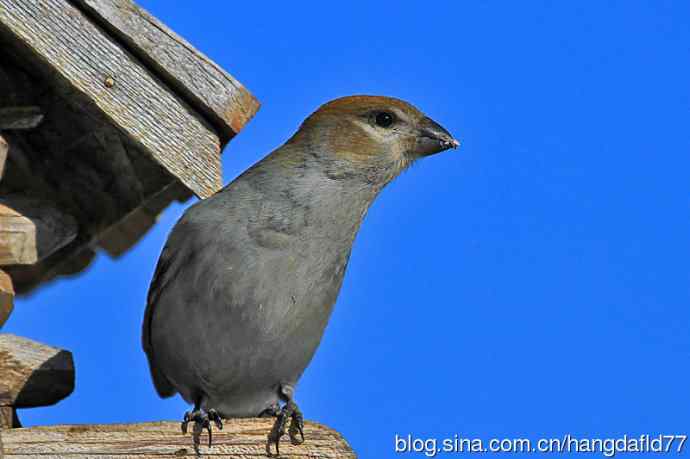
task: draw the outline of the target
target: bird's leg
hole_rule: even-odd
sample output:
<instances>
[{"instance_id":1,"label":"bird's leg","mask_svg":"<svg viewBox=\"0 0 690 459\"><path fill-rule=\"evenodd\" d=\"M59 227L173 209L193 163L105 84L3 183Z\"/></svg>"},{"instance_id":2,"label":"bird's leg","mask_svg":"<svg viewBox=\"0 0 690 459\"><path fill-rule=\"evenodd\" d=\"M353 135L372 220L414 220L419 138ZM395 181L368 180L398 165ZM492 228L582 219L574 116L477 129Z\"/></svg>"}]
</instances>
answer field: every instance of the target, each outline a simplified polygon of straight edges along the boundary
<instances>
[{"instance_id":1,"label":"bird's leg","mask_svg":"<svg viewBox=\"0 0 690 459\"><path fill-rule=\"evenodd\" d=\"M296 405L293 401L289 400L281 409L279 412L272 428L268 435L267 440L266 451L268 456L272 457L271 445L275 443L276 453L275 457L279 457L279 443L281 438L286 432L285 428L288 420L292 415L295 410ZM292 423L289 430L292 432Z\"/></svg>"},{"instance_id":2,"label":"bird's leg","mask_svg":"<svg viewBox=\"0 0 690 459\"><path fill-rule=\"evenodd\" d=\"M285 404L276 414L277 418L268 436L266 451L268 456L272 457L271 445L275 443L276 451L276 457L279 456L279 442L281 437L286 433L285 429L288 419L290 419L290 425L288 429L288 434L293 445L298 445L304 442L303 426L304 426L303 416L297 405L293 399L293 388L290 386L281 386L281 392L287 400Z\"/></svg>"},{"instance_id":3,"label":"bird's leg","mask_svg":"<svg viewBox=\"0 0 690 459\"><path fill-rule=\"evenodd\" d=\"M216 410L212 409L205 411L201 408L200 402L197 402L193 411L189 411L185 413L181 426L181 430L185 435L187 432L189 423L194 422L192 433L194 450L197 456L200 456L200 436L204 429L206 429L208 433L208 447L212 447L212 437L211 422L215 423L216 427L221 431L223 427L222 421Z\"/></svg>"},{"instance_id":4,"label":"bird's leg","mask_svg":"<svg viewBox=\"0 0 690 459\"><path fill-rule=\"evenodd\" d=\"M288 384L283 384L281 387L281 392L287 401L286 405L291 405L292 410L290 414L291 422L288 432L292 445L297 445L304 442L304 436L303 432L304 422L302 413L294 401L294 389L292 385ZM299 433L301 438L297 439L297 433Z\"/></svg>"},{"instance_id":5,"label":"bird's leg","mask_svg":"<svg viewBox=\"0 0 690 459\"><path fill-rule=\"evenodd\" d=\"M292 402L294 405L294 409L291 415L291 422L288 431L289 436L292 444L297 445L304 443L304 435L303 431L304 425L304 419L302 413L294 402ZM296 437L299 432L300 438Z\"/></svg>"}]
</instances>

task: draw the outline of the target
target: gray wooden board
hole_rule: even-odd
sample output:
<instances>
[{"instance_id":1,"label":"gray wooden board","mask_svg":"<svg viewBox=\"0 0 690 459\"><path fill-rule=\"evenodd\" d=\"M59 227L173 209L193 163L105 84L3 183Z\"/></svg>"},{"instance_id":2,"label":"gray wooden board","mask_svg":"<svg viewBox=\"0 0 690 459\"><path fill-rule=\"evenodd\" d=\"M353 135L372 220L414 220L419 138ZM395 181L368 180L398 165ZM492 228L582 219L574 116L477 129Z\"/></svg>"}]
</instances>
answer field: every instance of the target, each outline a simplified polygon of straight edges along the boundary
<instances>
[{"instance_id":1,"label":"gray wooden board","mask_svg":"<svg viewBox=\"0 0 690 459\"><path fill-rule=\"evenodd\" d=\"M88 97L110 121L199 197L207 197L221 187L220 154L220 140L213 128L183 100L174 93L140 62L67 0L0 0L0 31L11 34L33 55L50 67L76 91ZM109 77L114 85L105 84Z\"/></svg>"},{"instance_id":2,"label":"gray wooden board","mask_svg":"<svg viewBox=\"0 0 690 459\"><path fill-rule=\"evenodd\" d=\"M173 87L185 95L193 106L204 113L221 131L226 139L234 136L254 115L259 107L259 103L243 85L170 29L130 0L70 0L93 17L118 39L122 40L130 51L145 62L166 80Z\"/></svg>"}]
</instances>

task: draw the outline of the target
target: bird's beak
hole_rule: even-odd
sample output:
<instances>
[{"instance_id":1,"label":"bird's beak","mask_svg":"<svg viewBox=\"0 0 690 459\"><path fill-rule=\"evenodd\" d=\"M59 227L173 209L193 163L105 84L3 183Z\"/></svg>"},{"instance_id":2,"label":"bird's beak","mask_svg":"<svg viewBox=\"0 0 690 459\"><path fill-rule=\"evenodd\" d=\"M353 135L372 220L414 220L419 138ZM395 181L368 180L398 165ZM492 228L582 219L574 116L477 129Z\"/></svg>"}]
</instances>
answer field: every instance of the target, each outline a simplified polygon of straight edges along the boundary
<instances>
[{"instance_id":1,"label":"bird's beak","mask_svg":"<svg viewBox=\"0 0 690 459\"><path fill-rule=\"evenodd\" d=\"M421 156L426 156L450 149L459 147L459 142L449 132L437 123L428 117L425 117L421 120L416 143L415 152Z\"/></svg>"}]
</instances>

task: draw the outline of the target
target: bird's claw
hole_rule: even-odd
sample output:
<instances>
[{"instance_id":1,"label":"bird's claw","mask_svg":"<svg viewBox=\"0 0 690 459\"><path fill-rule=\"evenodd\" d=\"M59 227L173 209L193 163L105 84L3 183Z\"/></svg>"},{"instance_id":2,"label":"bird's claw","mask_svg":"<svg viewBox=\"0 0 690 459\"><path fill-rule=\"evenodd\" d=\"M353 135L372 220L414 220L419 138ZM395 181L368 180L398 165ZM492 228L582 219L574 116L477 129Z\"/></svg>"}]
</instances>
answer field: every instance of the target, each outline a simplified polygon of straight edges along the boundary
<instances>
[{"instance_id":1,"label":"bird's claw","mask_svg":"<svg viewBox=\"0 0 690 459\"><path fill-rule=\"evenodd\" d=\"M279 450L279 443L280 439L285 433L285 426L287 418L281 410L269 434L268 435L266 449L267 454L269 457L277 457L280 455ZM273 456L271 449L271 444L275 444L276 451L276 455Z\"/></svg>"},{"instance_id":2,"label":"bird's claw","mask_svg":"<svg viewBox=\"0 0 690 459\"><path fill-rule=\"evenodd\" d=\"M187 434L187 426L188 424L191 420L191 414L188 410L188 412L185 412L183 419L181 423L181 430L183 434Z\"/></svg>"},{"instance_id":3,"label":"bird's claw","mask_svg":"<svg viewBox=\"0 0 690 459\"><path fill-rule=\"evenodd\" d=\"M277 415L277 418L267 438L266 452L269 457L278 457L280 455L279 450L279 443L282 436L286 433L285 428L289 417L290 425L288 429L288 434L293 445L298 445L304 442L303 425L304 427L303 415L295 403L290 399L282 408ZM272 455L271 444L275 444L276 455ZM298 432L301 438L297 437Z\"/></svg>"},{"instance_id":4,"label":"bird's claw","mask_svg":"<svg viewBox=\"0 0 690 459\"><path fill-rule=\"evenodd\" d=\"M212 435L211 422L213 422L219 430L222 430L222 421L218 413L213 409L211 409L206 412L200 409L198 409L192 412L186 412L181 425L182 434L186 434L188 430L188 425L190 422L194 422L192 433L193 445L197 457L200 456L200 438L204 428L208 433L208 447L212 447Z\"/></svg>"},{"instance_id":5,"label":"bird's claw","mask_svg":"<svg viewBox=\"0 0 690 459\"><path fill-rule=\"evenodd\" d=\"M215 409L209 409L208 412L208 418L209 420L214 422L215 426L220 430L221 430L223 429L223 425L222 420L220 416Z\"/></svg>"},{"instance_id":6,"label":"bird's claw","mask_svg":"<svg viewBox=\"0 0 690 459\"><path fill-rule=\"evenodd\" d=\"M296 407L292 414L290 426L288 432L292 445L298 445L304 443L304 434L303 432L304 422L302 413ZM297 438L297 434L298 432L301 438Z\"/></svg>"}]
</instances>

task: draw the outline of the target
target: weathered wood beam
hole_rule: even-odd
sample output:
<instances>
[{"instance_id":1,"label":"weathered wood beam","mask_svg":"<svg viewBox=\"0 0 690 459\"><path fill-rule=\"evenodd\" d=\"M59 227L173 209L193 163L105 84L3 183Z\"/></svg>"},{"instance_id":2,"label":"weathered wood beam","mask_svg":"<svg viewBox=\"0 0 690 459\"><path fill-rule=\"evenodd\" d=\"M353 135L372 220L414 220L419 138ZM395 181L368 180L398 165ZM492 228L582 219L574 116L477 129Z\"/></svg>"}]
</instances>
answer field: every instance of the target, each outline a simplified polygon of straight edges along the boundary
<instances>
[{"instance_id":1,"label":"weathered wood beam","mask_svg":"<svg viewBox=\"0 0 690 459\"><path fill-rule=\"evenodd\" d=\"M75 239L78 232L78 225L72 217L59 211L50 202L18 196L7 196L0 199L0 265L27 264L33 264L43 259Z\"/></svg>"},{"instance_id":2,"label":"weathered wood beam","mask_svg":"<svg viewBox=\"0 0 690 459\"><path fill-rule=\"evenodd\" d=\"M36 234L36 228L33 222L11 208L0 204L0 265L23 264L32 264L37 261Z\"/></svg>"},{"instance_id":3,"label":"weathered wood beam","mask_svg":"<svg viewBox=\"0 0 690 459\"><path fill-rule=\"evenodd\" d=\"M75 372L71 353L66 351L35 342L28 339L9 334L0 334L0 393L0 407L4 407L2 419L6 422L9 417L16 418L15 409L53 405L73 392ZM6 428L12 425L0 425ZM7 415L12 411L12 416Z\"/></svg>"},{"instance_id":4,"label":"weathered wood beam","mask_svg":"<svg viewBox=\"0 0 690 459\"><path fill-rule=\"evenodd\" d=\"M162 76L168 84L187 98L193 106L209 118L228 139L236 135L254 115L259 107L258 101L234 78L166 26L130 0L74 0L75 4L98 20L97 22L122 41L131 52Z\"/></svg>"},{"instance_id":5,"label":"weathered wood beam","mask_svg":"<svg viewBox=\"0 0 690 459\"><path fill-rule=\"evenodd\" d=\"M17 408L26 408L53 405L67 396L73 391L75 372L71 352L53 347L11 334L0 334L0 369L3 376L0 380L0 406L13 406Z\"/></svg>"},{"instance_id":6,"label":"weathered wood beam","mask_svg":"<svg viewBox=\"0 0 690 459\"><path fill-rule=\"evenodd\" d=\"M0 329L8 319L14 307L14 298L15 294L11 277L4 271L0 270Z\"/></svg>"},{"instance_id":7,"label":"weathered wood beam","mask_svg":"<svg viewBox=\"0 0 690 459\"><path fill-rule=\"evenodd\" d=\"M25 107L4 107L0 108L0 130L32 129L39 125L43 119L44 115L40 107L34 106L29 106Z\"/></svg>"},{"instance_id":8,"label":"weathered wood beam","mask_svg":"<svg viewBox=\"0 0 690 459\"><path fill-rule=\"evenodd\" d=\"M79 98L84 108L108 119L122 132L174 176L200 197L208 197L221 187L220 156L220 141L217 133L202 116L158 78L150 69L126 50L110 35L67 0L34 0L30 1L0 0L0 33L15 43L22 44L23 58L30 59L41 68L52 67L54 84L69 88L73 95L69 102L76 104Z\"/></svg>"},{"instance_id":9,"label":"weathered wood beam","mask_svg":"<svg viewBox=\"0 0 690 459\"><path fill-rule=\"evenodd\" d=\"M6 459L26 459L36 457L48 457L52 459L80 459L86 457L92 459L120 457L130 459L157 459L163 457L195 457L191 437L180 433L180 422L153 422L138 424L48 426L5 430L0 433ZM209 449L203 437L201 451L203 457L219 457L233 459L266 458L265 448L267 432L271 429L273 420L269 418L226 419L223 430L213 431L213 446ZM305 425L305 443L294 447L286 438L280 443L281 458L338 459L353 459L357 456L339 433L325 426L307 421Z\"/></svg>"}]
</instances>

